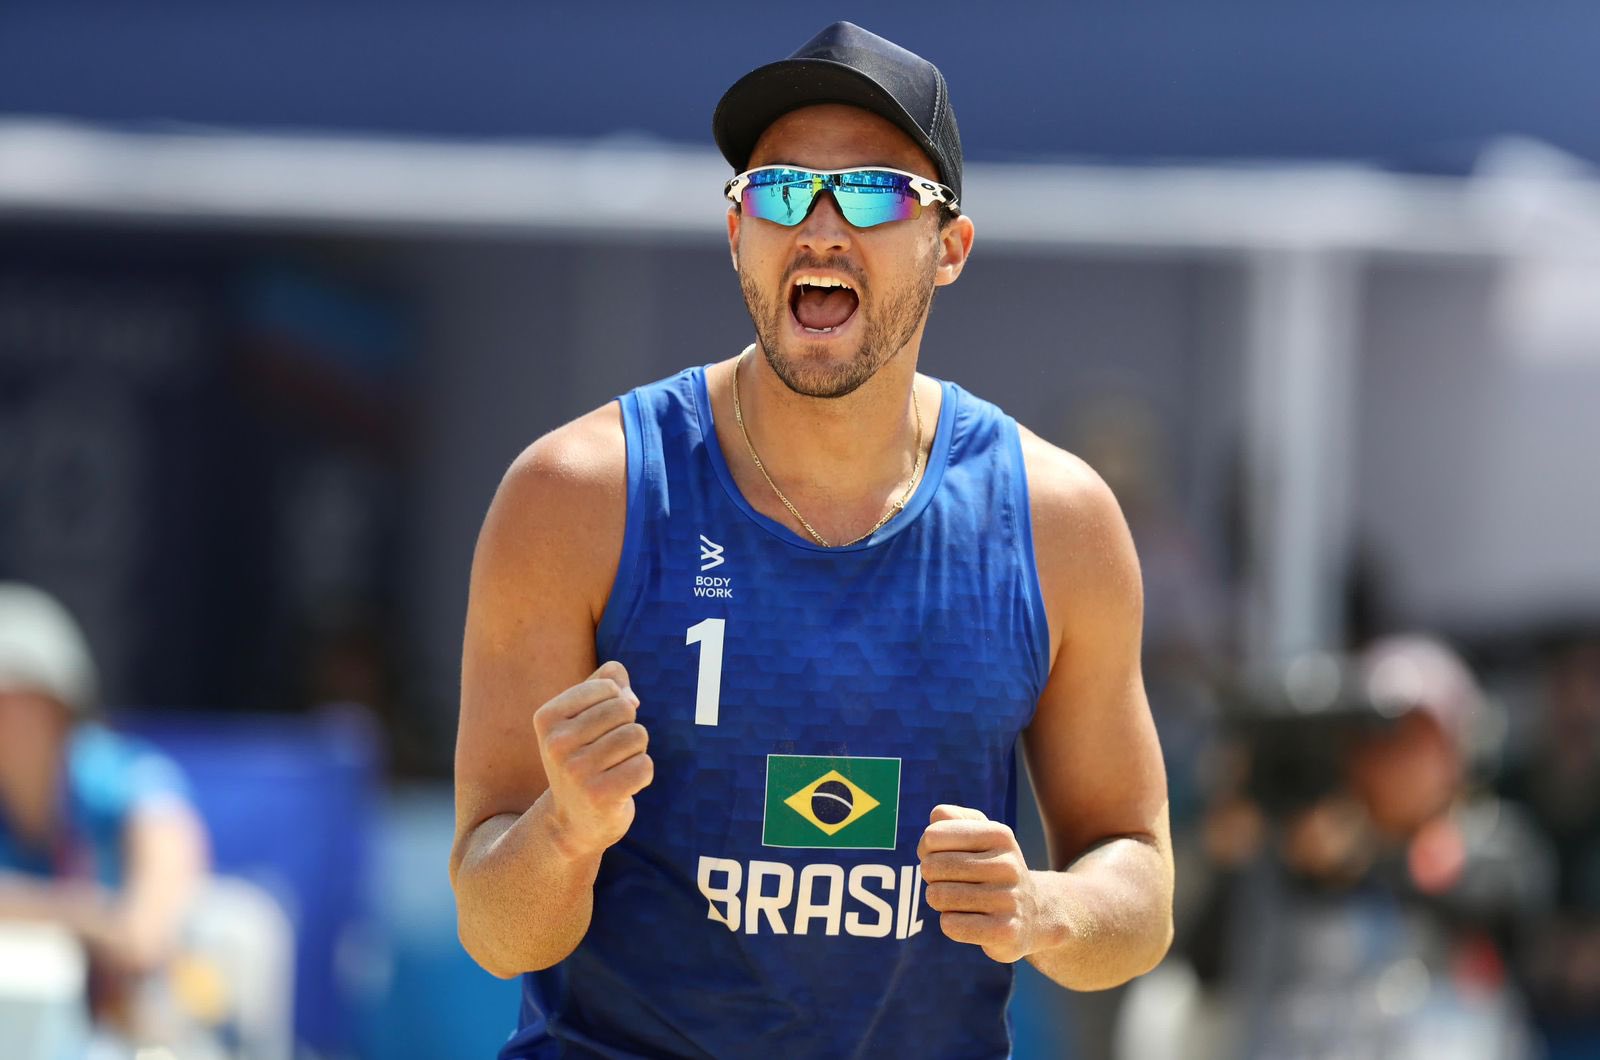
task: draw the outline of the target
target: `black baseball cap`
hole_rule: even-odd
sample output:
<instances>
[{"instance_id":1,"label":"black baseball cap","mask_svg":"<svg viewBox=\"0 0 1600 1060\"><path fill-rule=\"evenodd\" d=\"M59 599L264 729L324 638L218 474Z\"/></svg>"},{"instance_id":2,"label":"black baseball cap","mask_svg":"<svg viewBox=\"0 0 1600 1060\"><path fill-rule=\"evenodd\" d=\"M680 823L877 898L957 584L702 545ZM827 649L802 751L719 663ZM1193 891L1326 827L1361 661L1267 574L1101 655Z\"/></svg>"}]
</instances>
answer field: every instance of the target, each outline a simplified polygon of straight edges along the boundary
<instances>
[{"instance_id":1,"label":"black baseball cap","mask_svg":"<svg viewBox=\"0 0 1600 1060\"><path fill-rule=\"evenodd\" d=\"M739 79L722 97L713 115L713 134L720 151L737 172L745 170L760 135L784 113L812 104L839 103L861 107L895 123L917 142L939 168L938 178L961 197L962 148L944 76L933 63L850 22L840 21L826 27L787 58L757 68Z\"/></svg>"}]
</instances>

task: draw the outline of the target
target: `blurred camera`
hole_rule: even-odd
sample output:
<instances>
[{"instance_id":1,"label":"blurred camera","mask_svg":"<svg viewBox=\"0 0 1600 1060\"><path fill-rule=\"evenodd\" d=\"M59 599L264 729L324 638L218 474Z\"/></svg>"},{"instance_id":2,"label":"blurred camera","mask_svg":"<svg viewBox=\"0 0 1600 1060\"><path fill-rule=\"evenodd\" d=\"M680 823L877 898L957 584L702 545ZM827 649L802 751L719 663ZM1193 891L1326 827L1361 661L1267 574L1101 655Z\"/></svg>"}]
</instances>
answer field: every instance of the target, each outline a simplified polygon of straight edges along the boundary
<instances>
[{"instance_id":1,"label":"blurred camera","mask_svg":"<svg viewBox=\"0 0 1600 1060\"><path fill-rule=\"evenodd\" d=\"M1280 672L1230 696L1228 728L1236 743L1248 749L1249 767L1244 793L1272 818L1289 816L1341 790L1345 783L1347 755L1356 742L1377 732L1411 709L1409 704L1376 699L1370 694L1359 659L1327 653L1310 653L1297 658Z\"/></svg>"}]
</instances>

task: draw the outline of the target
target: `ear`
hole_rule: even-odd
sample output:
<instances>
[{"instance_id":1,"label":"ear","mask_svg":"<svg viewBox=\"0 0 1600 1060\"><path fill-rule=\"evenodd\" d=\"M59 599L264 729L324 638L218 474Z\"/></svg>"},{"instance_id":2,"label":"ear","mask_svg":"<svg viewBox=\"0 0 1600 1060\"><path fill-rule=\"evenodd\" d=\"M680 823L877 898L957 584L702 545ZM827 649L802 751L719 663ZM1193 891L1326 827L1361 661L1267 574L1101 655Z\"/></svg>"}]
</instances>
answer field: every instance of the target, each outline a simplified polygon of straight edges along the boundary
<instances>
[{"instance_id":1,"label":"ear","mask_svg":"<svg viewBox=\"0 0 1600 1060\"><path fill-rule=\"evenodd\" d=\"M936 269L935 286L943 286L953 283L961 274L974 242L975 228L971 218L961 213L939 232L938 264Z\"/></svg>"},{"instance_id":2,"label":"ear","mask_svg":"<svg viewBox=\"0 0 1600 1060\"><path fill-rule=\"evenodd\" d=\"M739 238L742 219L742 213L736 205L730 205L727 211L727 224L730 258L735 272L739 272L738 252Z\"/></svg>"}]
</instances>

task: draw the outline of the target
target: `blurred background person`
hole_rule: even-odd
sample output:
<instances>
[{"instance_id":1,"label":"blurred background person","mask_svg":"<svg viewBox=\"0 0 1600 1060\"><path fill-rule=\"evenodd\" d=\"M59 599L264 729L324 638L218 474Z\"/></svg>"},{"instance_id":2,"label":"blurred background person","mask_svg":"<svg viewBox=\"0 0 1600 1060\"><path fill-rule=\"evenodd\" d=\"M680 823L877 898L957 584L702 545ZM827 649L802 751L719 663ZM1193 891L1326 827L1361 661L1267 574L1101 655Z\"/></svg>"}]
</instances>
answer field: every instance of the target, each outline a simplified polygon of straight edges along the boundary
<instances>
[{"instance_id":1,"label":"blurred background person","mask_svg":"<svg viewBox=\"0 0 1600 1060\"><path fill-rule=\"evenodd\" d=\"M8 928L39 921L63 928L83 946L89 962L84 997L106 1055L119 1055L110 1042L173 1044L179 1029L166 1023L168 1008L150 997L149 985L176 952L181 924L206 871L206 839L175 766L148 746L107 729L96 717L95 672L87 644L75 621L56 600L31 586L0 582L0 955L5 952ZM70 1042L57 1042L58 1050L40 1057L76 1055ZM0 1026L0 1043L11 1032Z\"/></svg>"},{"instance_id":2,"label":"blurred background person","mask_svg":"<svg viewBox=\"0 0 1600 1060\"><path fill-rule=\"evenodd\" d=\"M1537 1055L1525 1004L1512 976L1512 963L1552 896L1553 860L1547 842L1524 814L1481 787L1474 768L1475 737L1489 708L1476 680L1457 654L1434 637L1407 635L1380 639L1343 667L1331 657L1308 657L1289 673L1278 701L1269 698L1241 728L1231 787L1222 788L1206 824L1205 839L1215 863L1210 905L1186 943L1198 980L1185 968L1134 1001L1123 1023L1122 1056L1372 1057L1504 1059ZM1184 1041L1155 1042L1140 1024L1156 997L1188 1006L1188 1021L1166 1025Z\"/></svg>"}]
</instances>

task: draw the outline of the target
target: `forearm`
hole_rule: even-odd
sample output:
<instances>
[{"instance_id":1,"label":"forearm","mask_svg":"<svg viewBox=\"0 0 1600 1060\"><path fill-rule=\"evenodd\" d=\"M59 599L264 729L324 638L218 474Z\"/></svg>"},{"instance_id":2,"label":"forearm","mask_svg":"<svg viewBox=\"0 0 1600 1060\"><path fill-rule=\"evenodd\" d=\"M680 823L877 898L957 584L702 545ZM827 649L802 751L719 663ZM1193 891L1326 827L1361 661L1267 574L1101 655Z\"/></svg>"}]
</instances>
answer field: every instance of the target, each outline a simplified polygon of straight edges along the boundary
<instances>
[{"instance_id":1,"label":"forearm","mask_svg":"<svg viewBox=\"0 0 1600 1060\"><path fill-rule=\"evenodd\" d=\"M90 883L39 878L15 873L0 872L0 920L44 921L59 924L85 938L101 934L110 918L110 897L102 888Z\"/></svg>"},{"instance_id":2,"label":"forearm","mask_svg":"<svg viewBox=\"0 0 1600 1060\"><path fill-rule=\"evenodd\" d=\"M548 790L522 815L503 814L484 821L471 833L453 876L460 939L470 955L489 972L503 979L551 966L568 956L583 938L591 919L594 881L599 869L600 856L576 852L566 844Z\"/></svg>"},{"instance_id":3,"label":"forearm","mask_svg":"<svg viewBox=\"0 0 1600 1060\"><path fill-rule=\"evenodd\" d=\"M131 819L125 835L126 881L109 906L104 945L130 972L152 972L169 959L180 938L182 927L209 866L204 826L191 808L171 801L144 808Z\"/></svg>"},{"instance_id":4,"label":"forearm","mask_svg":"<svg viewBox=\"0 0 1600 1060\"><path fill-rule=\"evenodd\" d=\"M1035 947L1027 959L1045 975L1068 989L1087 991L1112 988L1152 969L1165 955L1171 942L1173 881L1170 861L1152 840L1124 836L1104 843L1084 854L1064 871L1031 870L1039 901Z\"/></svg>"},{"instance_id":5,"label":"forearm","mask_svg":"<svg viewBox=\"0 0 1600 1060\"><path fill-rule=\"evenodd\" d=\"M204 843L198 823L189 810L167 809L157 813L139 814L129 825L124 842L128 856L127 879L120 891L109 890L91 881L72 879L43 879L0 872L0 919L49 921L65 927L123 970L137 972L153 971L170 953L205 866Z\"/></svg>"}]
</instances>

